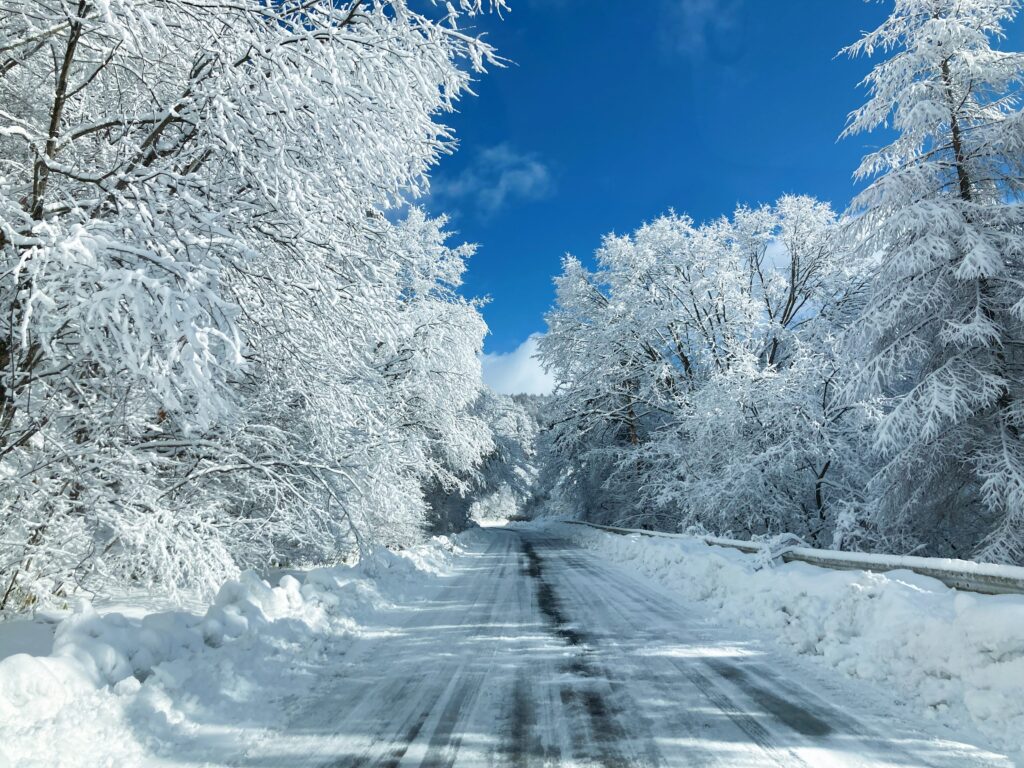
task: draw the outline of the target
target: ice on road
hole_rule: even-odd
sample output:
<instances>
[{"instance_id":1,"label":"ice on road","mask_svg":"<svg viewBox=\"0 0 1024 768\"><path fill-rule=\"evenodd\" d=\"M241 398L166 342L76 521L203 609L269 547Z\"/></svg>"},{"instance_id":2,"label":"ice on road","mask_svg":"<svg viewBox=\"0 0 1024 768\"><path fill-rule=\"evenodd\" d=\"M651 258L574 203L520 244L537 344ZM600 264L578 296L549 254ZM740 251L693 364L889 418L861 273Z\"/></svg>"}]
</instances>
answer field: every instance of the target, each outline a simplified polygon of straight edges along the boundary
<instances>
[{"instance_id":1,"label":"ice on road","mask_svg":"<svg viewBox=\"0 0 1024 768\"><path fill-rule=\"evenodd\" d=\"M204 739L201 762L239 766L586 766L979 766L1012 765L1007 759L904 720L909 716L866 687L811 669L805 661L774 652L736 630L717 626L705 611L546 531L493 529L480 536L431 598L394 607L377 615L381 624L320 671L315 687L289 705L287 721L254 739L243 754L214 755L216 738Z\"/></svg>"}]
</instances>

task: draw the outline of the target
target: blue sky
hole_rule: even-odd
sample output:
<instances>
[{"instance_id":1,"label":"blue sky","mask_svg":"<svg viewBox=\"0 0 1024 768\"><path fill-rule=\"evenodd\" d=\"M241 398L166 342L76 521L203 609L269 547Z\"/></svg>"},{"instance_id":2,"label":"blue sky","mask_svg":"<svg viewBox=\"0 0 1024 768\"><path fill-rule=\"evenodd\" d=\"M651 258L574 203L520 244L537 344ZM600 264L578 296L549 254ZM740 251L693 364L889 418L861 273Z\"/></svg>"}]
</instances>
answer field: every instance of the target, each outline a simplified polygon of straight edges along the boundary
<instances>
[{"instance_id":1,"label":"blue sky","mask_svg":"<svg viewBox=\"0 0 1024 768\"><path fill-rule=\"evenodd\" d=\"M851 176L862 155L883 138L870 136L837 141L848 113L863 101L865 92L857 87L871 63L835 54L885 17L892 3L857 0L652 0L629 4L614 0L509 0L513 10L502 22L492 17L478 22L501 53L515 63L485 75L449 122L459 135L460 149L436 170L429 208L450 213L460 238L481 245L466 277L465 293L492 298L484 313L491 330L485 349L493 355L511 353L533 333L544 331L543 315L553 300L552 280L566 252L588 259L606 232L627 232L673 207L703 221L729 212L739 203L771 202L785 192L812 194L844 209L856 189ZM1009 45L1019 48L1019 28Z\"/></svg>"}]
</instances>

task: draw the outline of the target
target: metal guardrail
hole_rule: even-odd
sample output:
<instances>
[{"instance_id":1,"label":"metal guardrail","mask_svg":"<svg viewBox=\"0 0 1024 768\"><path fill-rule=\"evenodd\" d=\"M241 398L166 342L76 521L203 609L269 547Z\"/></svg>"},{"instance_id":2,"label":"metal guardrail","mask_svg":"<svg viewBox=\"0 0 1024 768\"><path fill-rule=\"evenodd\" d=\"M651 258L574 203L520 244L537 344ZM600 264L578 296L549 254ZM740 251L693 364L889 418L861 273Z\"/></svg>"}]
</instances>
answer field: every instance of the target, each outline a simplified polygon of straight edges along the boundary
<instances>
[{"instance_id":1,"label":"metal guardrail","mask_svg":"<svg viewBox=\"0 0 1024 768\"><path fill-rule=\"evenodd\" d=\"M888 555L823 550L806 547L793 547L783 551L780 556L784 562L801 562L834 570L857 570L880 572L907 570L936 579L951 588L985 594L1024 594L1024 567L991 564L951 559ZM707 536L703 537L600 525L579 521L563 521L623 535L633 534L658 538L671 538L701 541L708 545L735 549L750 554L759 554L765 550L765 545L755 542Z\"/></svg>"}]
</instances>

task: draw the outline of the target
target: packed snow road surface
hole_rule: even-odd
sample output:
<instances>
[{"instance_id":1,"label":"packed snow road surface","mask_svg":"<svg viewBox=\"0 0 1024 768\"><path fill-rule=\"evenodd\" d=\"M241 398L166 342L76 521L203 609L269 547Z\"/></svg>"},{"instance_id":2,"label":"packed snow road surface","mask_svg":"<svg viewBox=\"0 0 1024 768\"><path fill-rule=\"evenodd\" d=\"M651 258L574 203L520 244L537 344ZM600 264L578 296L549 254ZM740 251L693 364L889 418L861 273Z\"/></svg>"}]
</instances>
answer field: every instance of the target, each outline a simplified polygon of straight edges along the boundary
<instances>
[{"instance_id":1,"label":"packed snow road surface","mask_svg":"<svg viewBox=\"0 0 1024 768\"><path fill-rule=\"evenodd\" d=\"M713 624L701 610L544 530L490 529L471 552L459 558L435 597L380 613L380 634L359 640L319 676L317 686L290 708L289 720L272 739L258 739L244 755L224 755L224 763L239 766L412 766L553 765L644 766L971 766L1012 765L1004 758L902 722L896 709L861 686L810 671L804 662L767 652L759 644Z\"/></svg>"}]
</instances>

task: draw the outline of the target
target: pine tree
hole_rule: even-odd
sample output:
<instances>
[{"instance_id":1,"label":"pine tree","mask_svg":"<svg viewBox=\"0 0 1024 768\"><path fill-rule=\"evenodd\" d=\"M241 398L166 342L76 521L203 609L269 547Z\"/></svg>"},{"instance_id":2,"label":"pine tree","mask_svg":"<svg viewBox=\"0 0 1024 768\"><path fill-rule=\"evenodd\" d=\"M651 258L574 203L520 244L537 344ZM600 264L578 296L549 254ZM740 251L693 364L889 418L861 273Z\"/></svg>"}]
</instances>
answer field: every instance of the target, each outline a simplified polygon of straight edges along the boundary
<instances>
[{"instance_id":1,"label":"pine tree","mask_svg":"<svg viewBox=\"0 0 1024 768\"><path fill-rule=\"evenodd\" d=\"M883 466L870 484L868 520L881 532L892 531L891 543L906 548L926 544L934 551L1024 563L1024 378L1022 374L1024 290L1024 120L1019 109L1024 55L995 47L1020 9L1020 0L897 0L890 18L846 51L852 55L887 54L868 76L869 100L851 115L844 137L891 125L898 135L889 145L865 157L856 176L873 181L854 203L854 222L863 256L878 260L873 289L857 330L866 352L857 377L861 397L875 398L882 411L874 441Z\"/></svg>"}]
</instances>

